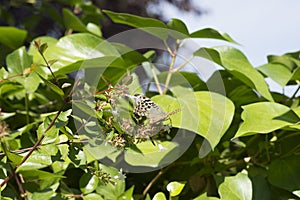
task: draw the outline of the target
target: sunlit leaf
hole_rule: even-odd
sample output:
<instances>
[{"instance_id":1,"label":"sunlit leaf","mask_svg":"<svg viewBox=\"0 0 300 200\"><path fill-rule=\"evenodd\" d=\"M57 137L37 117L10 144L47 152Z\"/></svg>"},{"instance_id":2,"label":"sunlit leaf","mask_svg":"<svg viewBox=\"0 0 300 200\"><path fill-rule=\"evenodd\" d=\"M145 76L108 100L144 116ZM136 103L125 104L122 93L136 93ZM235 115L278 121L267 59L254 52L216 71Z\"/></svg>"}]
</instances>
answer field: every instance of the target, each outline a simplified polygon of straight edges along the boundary
<instances>
[{"instance_id":1,"label":"sunlit leaf","mask_svg":"<svg viewBox=\"0 0 300 200\"><path fill-rule=\"evenodd\" d=\"M215 39L227 41L233 43L237 43L226 33L219 31L216 30L211 28L204 28L206 29L201 29L190 34L190 37L195 38L200 38Z\"/></svg>"},{"instance_id":2,"label":"sunlit leaf","mask_svg":"<svg viewBox=\"0 0 300 200\"><path fill-rule=\"evenodd\" d=\"M269 133L275 130L294 124L293 122L284 121L282 117L280 121L280 117L291 110L288 107L278 103L268 102L261 102L257 103L249 104L242 107L244 111L243 111L241 116L244 121L240 126L235 136L236 137L249 135L257 133ZM296 117L297 119L297 115L293 115Z\"/></svg>"},{"instance_id":3,"label":"sunlit leaf","mask_svg":"<svg viewBox=\"0 0 300 200\"><path fill-rule=\"evenodd\" d=\"M221 47L207 48L201 48L194 53L194 55L205 58L214 62L223 67L231 73L237 78L242 81L247 85L252 88L256 90L265 98L270 101L274 101L271 95L267 85L263 77L249 62L245 55L239 50L232 47L226 46L219 46Z\"/></svg>"},{"instance_id":4,"label":"sunlit leaf","mask_svg":"<svg viewBox=\"0 0 300 200\"><path fill-rule=\"evenodd\" d=\"M219 186L219 193L221 197L221 199L240 200L251 200L252 198L252 185L251 181L246 174L240 173L238 173L238 174L232 177L225 177L225 181Z\"/></svg>"},{"instance_id":5,"label":"sunlit leaf","mask_svg":"<svg viewBox=\"0 0 300 200\"><path fill-rule=\"evenodd\" d=\"M79 183L80 187L80 190L85 194L86 194L90 193L94 191L98 185L99 180L97 176L87 173L85 174L83 174L80 179Z\"/></svg>"},{"instance_id":6,"label":"sunlit leaf","mask_svg":"<svg viewBox=\"0 0 300 200\"><path fill-rule=\"evenodd\" d=\"M185 185L185 183L175 181L168 183L168 184L166 188L169 192L171 197L179 195L183 189Z\"/></svg>"}]
</instances>

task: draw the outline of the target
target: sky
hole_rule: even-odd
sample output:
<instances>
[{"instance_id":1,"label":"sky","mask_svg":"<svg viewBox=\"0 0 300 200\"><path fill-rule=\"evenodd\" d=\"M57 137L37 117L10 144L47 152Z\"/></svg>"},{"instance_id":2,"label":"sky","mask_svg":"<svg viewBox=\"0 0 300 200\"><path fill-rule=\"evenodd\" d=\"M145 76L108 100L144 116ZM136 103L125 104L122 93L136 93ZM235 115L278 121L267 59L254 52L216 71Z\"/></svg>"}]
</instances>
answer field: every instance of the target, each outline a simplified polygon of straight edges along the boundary
<instances>
[{"instance_id":1,"label":"sky","mask_svg":"<svg viewBox=\"0 0 300 200\"><path fill-rule=\"evenodd\" d=\"M172 18L179 18L186 24L191 32L207 27L210 27L227 33L241 45L235 47L241 50L247 57L253 66L257 67L263 64L267 63L267 55L281 55L288 52L300 51L300 0L253 0L249 1L233 0L193 0L194 5L205 11L204 15L197 16L191 13L185 13L164 2L160 7L162 10L157 12L163 12L165 20L169 20ZM210 46L219 45L219 41L210 41L206 43L201 41L203 46Z\"/></svg>"}]
</instances>

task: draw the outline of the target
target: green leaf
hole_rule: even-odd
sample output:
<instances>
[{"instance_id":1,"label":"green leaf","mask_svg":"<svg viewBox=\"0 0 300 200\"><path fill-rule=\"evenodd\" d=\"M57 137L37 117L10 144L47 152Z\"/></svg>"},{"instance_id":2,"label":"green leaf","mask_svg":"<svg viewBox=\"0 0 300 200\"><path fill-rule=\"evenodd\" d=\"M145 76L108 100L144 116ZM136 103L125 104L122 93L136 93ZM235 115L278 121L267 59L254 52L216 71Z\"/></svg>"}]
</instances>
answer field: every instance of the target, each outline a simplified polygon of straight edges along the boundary
<instances>
[{"instance_id":1,"label":"green leaf","mask_svg":"<svg viewBox=\"0 0 300 200\"><path fill-rule=\"evenodd\" d=\"M27 35L27 31L23 30L13 27L6 27L2 26L1 28L0 26L0 35L1 35L0 39L0 43L2 43L7 46L11 48L11 49L15 49L23 45L23 43Z\"/></svg>"},{"instance_id":2,"label":"green leaf","mask_svg":"<svg viewBox=\"0 0 300 200\"><path fill-rule=\"evenodd\" d=\"M102 74L108 67L109 66L112 68L117 68L115 69L120 71L120 70L124 69L125 64L123 60L118 56L104 56L99 58L89 59L84 61L80 61L73 63L69 65L65 65L55 72L54 73L55 75L66 74L71 72L76 71L80 69L90 69L95 68L99 70L98 74L96 75L100 77L102 71Z\"/></svg>"},{"instance_id":3,"label":"green leaf","mask_svg":"<svg viewBox=\"0 0 300 200\"><path fill-rule=\"evenodd\" d=\"M169 34L169 32L166 25L161 21L156 19L151 18L147 18L134 15L125 13L118 13L106 10L102 11L115 23L118 23L128 25L137 28L153 35L158 38L163 39L161 40L166 40ZM174 33L177 31L173 31Z\"/></svg>"},{"instance_id":4,"label":"green leaf","mask_svg":"<svg viewBox=\"0 0 300 200\"><path fill-rule=\"evenodd\" d=\"M299 155L295 155L285 158L279 158L272 161L269 167L268 174L268 178L271 184L272 184L278 187L283 188L291 192L297 190L299 190L300 186L300 175L299 171L300 167L300 157Z\"/></svg>"},{"instance_id":5,"label":"green leaf","mask_svg":"<svg viewBox=\"0 0 300 200\"><path fill-rule=\"evenodd\" d=\"M89 32L94 34L95 35L100 36L98 37L102 37L102 33L98 25L97 25L93 23L88 23L86 27L86 28Z\"/></svg>"},{"instance_id":6,"label":"green leaf","mask_svg":"<svg viewBox=\"0 0 300 200\"><path fill-rule=\"evenodd\" d=\"M28 181L29 180L38 180L36 179L40 180L47 179L62 178L66 178L63 176L58 174L52 173L46 171L38 170L29 170L27 171L22 171L21 173L24 178Z\"/></svg>"},{"instance_id":7,"label":"green leaf","mask_svg":"<svg viewBox=\"0 0 300 200\"><path fill-rule=\"evenodd\" d=\"M192 131L202 136L208 140L210 144L212 149L218 144L221 138L230 125L233 118L234 112L234 104L227 98L219 94L205 91L197 92L193 92L181 87L175 87L171 90L176 97L176 99L169 96L156 96L151 99L156 102L167 112L171 112L180 108L180 112L170 117L172 122L172 126L175 127Z\"/></svg>"},{"instance_id":8,"label":"green leaf","mask_svg":"<svg viewBox=\"0 0 300 200\"><path fill-rule=\"evenodd\" d=\"M80 179L79 183L80 189L84 194L87 194L92 192L97 188L99 180L97 176L87 173L85 174L83 174Z\"/></svg>"},{"instance_id":9,"label":"green leaf","mask_svg":"<svg viewBox=\"0 0 300 200\"><path fill-rule=\"evenodd\" d=\"M51 197L56 193L52 190L46 189L45 190L37 192L33 192L33 193L29 195L29 199L51 199Z\"/></svg>"},{"instance_id":10,"label":"green leaf","mask_svg":"<svg viewBox=\"0 0 300 200\"><path fill-rule=\"evenodd\" d=\"M83 196L83 200L104 200L101 195L100 195L96 193L91 193Z\"/></svg>"},{"instance_id":11,"label":"green leaf","mask_svg":"<svg viewBox=\"0 0 300 200\"><path fill-rule=\"evenodd\" d=\"M155 194L152 200L167 200L167 199L164 194L163 192L159 192Z\"/></svg>"},{"instance_id":12,"label":"green leaf","mask_svg":"<svg viewBox=\"0 0 300 200\"><path fill-rule=\"evenodd\" d=\"M270 101L273 101L273 99L266 83L263 77L249 62L245 56L242 52L232 47L226 46L219 46L221 47L207 48L201 48L194 53L195 56L203 57L216 63L228 70L230 73L250 87L256 90L265 98Z\"/></svg>"},{"instance_id":13,"label":"green leaf","mask_svg":"<svg viewBox=\"0 0 300 200\"><path fill-rule=\"evenodd\" d=\"M84 23L68 9L64 8L63 10L63 14L64 24L68 30L69 29L76 31L82 32L86 32L87 30Z\"/></svg>"},{"instance_id":14,"label":"green leaf","mask_svg":"<svg viewBox=\"0 0 300 200\"><path fill-rule=\"evenodd\" d=\"M170 182L167 186L168 187L166 187L170 194L170 196L174 197L175 196L179 195L183 189L185 185L186 184L182 182L172 181L174 182Z\"/></svg>"},{"instance_id":15,"label":"green leaf","mask_svg":"<svg viewBox=\"0 0 300 200\"><path fill-rule=\"evenodd\" d=\"M52 143L56 141L58 137L59 129L54 126L53 126L45 133L46 128L47 130L48 125L45 125L45 123L42 123L39 127L37 131L38 138L40 138L42 134L46 133L45 134L45 136L42 142L42 144L47 144Z\"/></svg>"},{"instance_id":16,"label":"green leaf","mask_svg":"<svg viewBox=\"0 0 300 200\"><path fill-rule=\"evenodd\" d=\"M219 198L215 197L209 197L208 198L207 193L204 193L199 196L193 199L194 200L219 200Z\"/></svg>"},{"instance_id":17,"label":"green leaf","mask_svg":"<svg viewBox=\"0 0 300 200\"><path fill-rule=\"evenodd\" d=\"M68 35L63 37L58 40L52 39L48 37L44 37L38 38L43 42L47 42L48 46L48 50L44 54L47 60L58 60L51 67L54 73L58 70L62 70L62 67L81 61L106 56L114 56L116 60L116 57L121 57L117 49L110 43L105 40L98 37L92 34L88 33L79 33L75 34ZM31 44L30 50L30 54L33 54L34 58L34 62L39 63L44 63L39 54L37 54L35 48ZM74 71L80 68L78 65L78 68L71 71ZM46 70L45 73L50 74ZM82 61L80 65L83 63Z\"/></svg>"},{"instance_id":18,"label":"green leaf","mask_svg":"<svg viewBox=\"0 0 300 200\"><path fill-rule=\"evenodd\" d=\"M240 173L238 173L238 174L232 177L225 177L225 181L219 186L219 193L221 197L221 199L227 200L251 200L252 198L252 185L251 181L246 174Z\"/></svg>"},{"instance_id":19,"label":"green leaf","mask_svg":"<svg viewBox=\"0 0 300 200\"><path fill-rule=\"evenodd\" d=\"M267 76L271 78L276 82L280 84L283 88L290 80L299 80L300 76L300 62L299 57L300 51L296 52L290 53L288 53L281 56L270 55L268 58L269 63L259 67L258 69L262 72Z\"/></svg>"},{"instance_id":20,"label":"green leaf","mask_svg":"<svg viewBox=\"0 0 300 200\"><path fill-rule=\"evenodd\" d=\"M208 90L206 83L199 78L197 74L189 72L185 72L181 71L180 72L176 72L172 74L172 76L171 80L169 84L170 87L179 86L185 87L188 88L193 88L194 91L201 90ZM160 83L165 83L166 79L168 75L168 72L161 72L163 73L159 73L158 76L157 76Z\"/></svg>"},{"instance_id":21,"label":"green leaf","mask_svg":"<svg viewBox=\"0 0 300 200\"><path fill-rule=\"evenodd\" d=\"M279 84L283 87L285 86L292 77L292 73L291 72L288 68L281 64L277 64L269 63L256 68L264 74L269 77L273 80Z\"/></svg>"},{"instance_id":22,"label":"green leaf","mask_svg":"<svg viewBox=\"0 0 300 200\"><path fill-rule=\"evenodd\" d=\"M239 128L235 136L236 137L245 136L257 133L269 133L275 130L280 129L286 126L293 125L294 123L277 119L275 118L278 118L286 113L290 111L290 108L281 104L270 102L258 102L260 103L255 103L244 106L242 106L243 110L241 117L244 121Z\"/></svg>"},{"instance_id":23,"label":"green leaf","mask_svg":"<svg viewBox=\"0 0 300 200\"><path fill-rule=\"evenodd\" d=\"M39 76L50 89L56 93L62 98L64 97L64 93L62 89L59 88L59 87L48 80L44 78L40 75Z\"/></svg>"},{"instance_id":24,"label":"green leaf","mask_svg":"<svg viewBox=\"0 0 300 200\"><path fill-rule=\"evenodd\" d=\"M30 170L39 169L49 166L52 164L51 156L49 155L45 155L42 153L36 151L31 154L31 155L26 161L26 162L21 165L18 169L17 171L19 172L24 171ZM28 153L24 153L23 156L24 156Z\"/></svg>"},{"instance_id":25,"label":"green leaf","mask_svg":"<svg viewBox=\"0 0 300 200\"><path fill-rule=\"evenodd\" d=\"M25 88L27 93L30 94L35 92L38 88L40 84L41 80L41 79L37 73L34 72L29 75L29 76L25 78L24 83L24 88Z\"/></svg>"},{"instance_id":26,"label":"green leaf","mask_svg":"<svg viewBox=\"0 0 300 200\"><path fill-rule=\"evenodd\" d=\"M173 162L178 159L180 155L178 152L178 143L176 142L163 141L159 141L161 147L163 147L163 150L160 150L160 147L157 145L154 146L151 141L144 141L146 142L138 143L133 149L133 147L124 152L125 154L124 158L127 163L138 168L142 166L145 167L151 167L155 168L169 164ZM188 140L189 139L192 141L193 137L189 137L189 138L183 138ZM184 143L182 140L180 141ZM183 132L180 133L184 134Z\"/></svg>"},{"instance_id":27,"label":"green leaf","mask_svg":"<svg viewBox=\"0 0 300 200\"><path fill-rule=\"evenodd\" d=\"M81 111L86 114L88 115L86 116L96 117L96 110L89 105L85 102L81 101L76 101L71 105L73 106L73 110L77 109ZM76 112L78 112L77 110Z\"/></svg>"},{"instance_id":28,"label":"green leaf","mask_svg":"<svg viewBox=\"0 0 300 200\"><path fill-rule=\"evenodd\" d=\"M114 12L107 10L103 10L104 13L109 16L109 17L113 22L118 23L125 24L134 27L138 28L149 27L154 27L167 28L167 26L161 21L156 19L150 18L140 17L140 16L124 13L120 13Z\"/></svg>"},{"instance_id":29,"label":"green leaf","mask_svg":"<svg viewBox=\"0 0 300 200\"><path fill-rule=\"evenodd\" d=\"M41 46L39 48L40 53L44 54L44 53L47 49L48 47L47 43L45 43L41 44Z\"/></svg>"},{"instance_id":30,"label":"green leaf","mask_svg":"<svg viewBox=\"0 0 300 200\"><path fill-rule=\"evenodd\" d=\"M13 116L17 113L14 112L10 113L1 112L0 116L0 120L3 121L8 118Z\"/></svg>"},{"instance_id":31,"label":"green leaf","mask_svg":"<svg viewBox=\"0 0 300 200\"><path fill-rule=\"evenodd\" d=\"M267 179L267 170L261 167L255 166L250 166L248 169L249 178L250 178L252 183L253 195L252 199L255 200L267 199L271 199L270 195L271 197L270 185Z\"/></svg>"},{"instance_id":32,"label":"green leaf","mask_svg":"<svg viewBox=\"0 0 300 200\"><path fill-rule=\"evenodd\" d=\"M7 150L6 154L9 160L15 165L16 165L20 164L23 158L23 157L17 154L12 153L8 151Z\"/></svg>"},{"instance_id":33,"label":"green leaf","mask_svg":"<svg viewBox=\"0 0 300 200\"><path fill-rule=\"evenodd\" d=\"M96 192L102 195L106 199L117 199L124 193L125 187L125 183L123 181L117 180L119 181L115 181L114 180L115 184L110 183L110 182L107 184L100 184L99 182L99 185L96 190Z\"/></svg>"},{"instance_id":34,"label":"green leaf","mask_svg":"<svg viewBox=\"0 0 300 200\"><path fill-rule=\"evenodd\" d=\"M28 68L33 64L32 57L26 52L25 47L21 47L10 54L6 57L6 60L9 73L10 71L10 76L15 75L21 75L26 72L24 72L26 67L27 68ZM23 85L25 89L27 94L33 93L36 91L41 81L41 80L38 75L34 72L33 72L26 76L20 76L13 78L16 81Z\"/></svg>"},{"instance_id":35,"label":"green leaf","mask_svg":"<svg viewBox=\"0 0 300 200\"><path fill-rule=\"evenodd\" d=\"M27 53L25 47L21 47L10 54L6 57L6 62L8 71L12 74L9 75L23 74L23 70L26 68L30 67L32 63L32 56L31 56L28 54Z\"/></svg>"},{"instance_id":36,"label":"green leaf","mask_svg":"<svg viewBox=\"0 0 300 200\"><path fill-rule=\"evenodd\" d=\"M129 200L133 199L133 194L134 186L131 187L127 190L119 197L118 196L118 200Z\"/></svg>"},{"instance_id":37,"label":"green leaf","mask_svg":"<svg viewBox=\"0 0 300 200\"><path fill-rule=\"evenodd\" d=\"M179 34L173 35L172 33L174 32L170 32L170 33L174 38L178 39L182 39L187 38L189 37L189 33L187 28L185 24L185 23L178 19L173 18L167 25L169 28L175 31L177 31L173 33L179 32L183 34Z\"/></svg>"},{"instance_id":38,"label":"green leaf","mask_svg":"<svg viewBox=\"0 0 300 200\"><path fill-rule=\"evenodd\" d=\"M206 28L194 32L190 34L190 37L195 38L200 38L215 39L222 40L233 43L237 43L226 33L221 32L211 28Z\"/></svg>"},{"instance_id":39,"label":"green leaf","mask_svg":"<svg viewBox=\"0 0 300 200\"><path fill-rule=\"evenodd\" d=\"M291 71L295 70L295 68L300 67L300 62L299 58L300 52L299 50L298 52L288 53L285 54L280 56L273 55L269 55L268 58L268 62L271 63L275 64L279 64L283 65Z\"/></svg>"}]
</instances>

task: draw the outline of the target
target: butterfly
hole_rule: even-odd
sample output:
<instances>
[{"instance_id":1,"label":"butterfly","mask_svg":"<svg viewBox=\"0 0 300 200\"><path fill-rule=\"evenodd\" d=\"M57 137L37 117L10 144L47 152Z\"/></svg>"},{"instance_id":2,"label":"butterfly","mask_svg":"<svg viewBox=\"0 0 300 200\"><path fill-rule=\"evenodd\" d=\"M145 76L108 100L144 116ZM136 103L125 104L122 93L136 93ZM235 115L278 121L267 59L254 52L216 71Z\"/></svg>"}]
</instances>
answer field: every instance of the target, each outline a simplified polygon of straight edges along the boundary
<instances>
[{"instance_id":1,"label":"butterfly","mask_svg":"<svg viewBox=\"0 0 300 200\"><path fill-rule=\"evenodd\" d=\"M176 110L170 113L168 113L164 112L160 106L154 102L149 98L141 94L135 94L133 95L127 95L127 97L128 97L134 101L134 108L133 113L135 117L137 120L141 120L144 118L148 119L149 120L149 124L155 124L155 123L163 121L171 115L172 115L178 112L180 110Z\"/></svg>"}]
</instances>

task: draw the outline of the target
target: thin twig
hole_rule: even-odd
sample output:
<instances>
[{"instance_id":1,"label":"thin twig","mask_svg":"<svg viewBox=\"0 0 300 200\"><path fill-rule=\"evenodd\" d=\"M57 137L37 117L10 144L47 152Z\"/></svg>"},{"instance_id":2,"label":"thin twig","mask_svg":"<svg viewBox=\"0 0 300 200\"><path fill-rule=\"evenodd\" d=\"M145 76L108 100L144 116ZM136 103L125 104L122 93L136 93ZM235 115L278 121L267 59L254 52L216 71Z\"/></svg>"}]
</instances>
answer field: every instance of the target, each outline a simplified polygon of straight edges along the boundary
<instances>
[{"instance_id":1,"label":"thin twig","mask_svg":"<svg viewBox=\"0 0 300 200\"><path fill-rule=\"evenodd\" d=\"M42 50L43 48L40 47L44 45L42 44L41 46L40 44L40 40L38 41L34 41L36 47L38 51L45 63L47 68L48 68L54 80L58 87L59 85L59 83L54 74L49 63L45 57L43 53L43 51L46 49ZM45 42L44 46L45 44L47 49L47 45L46 43Z\"/></svg>"},{"instance_id":2,"label":"thin twig","mask_svg":"<svg viewBox=\"0 0 300 200\"><path fill-rule=\"evenodd\" d=\"M176 58L176 53L173 53L171 54L172 58L169 68L169 69L165 83L164 91L163 94L166 94L167 91L170 83L173 72L174 67Z\"/></svg>"},{"instance_id":3,"label":"thin twig","mask_svg":"<svg viewBox=\"0 0 300 200\"><path fill-rule=\"evenodd\" d=\"M28 73L15 74L17 75L10 76L4 79L0 80L0 84L1 83L5 81L9 81L7 80L17 77L19 77L31 74L31 72L26 72Z\"/></svg>"},{"instance_id":4,"label":"thin twig","mask_svg":"<svg viewBox=\"0 0 300 200\"><path fill-rule=\"evenodd\" d=\"M176 46L173 52L169 47L166 42L165 45L167 45L167 49L171 56L171 61L168 72L167 77L165 83L164 91L163 94L166 94L168 90L169 85L170 83L174 68L178 49L180 45L180 40L177 40L176 42Z\"/></svg>"},{"instance_id":5,"label":"thin twig","mask_svg":"<svg viewBox=\"0 0 300 200\"><path fill-rule=\"evenodd\" d=\"M150 66L153 77L158 91L161 96L163 93L162 89L161 89L159 81L157 76L154 70L153 64L151 63L150 62Z\"/></svg>"},{"instance_id":6,"label":"thin twig","mask_svg":"<svg viewBox=\"0 0 300 200\"><path fill-rule=\"evenodd\" d=\"M173 70L173 73L178 72L180 70L190 62L194 57L195 56L192 56L189 58L183 63Z\"/></svg>"},{"instance_id":7,"label":"thin twig","mask_svg":"<svg viewBox=\"0 0 300 200\"><path fill-rule=\"evenodd\" d=\"M298 86L296 90L292 96L291 99L294 99L295 98L297 94L300 89L300 81L298 80L296 80L296 82Z\"/></svg>"},{"instance_id":8,"label":"thin twig","mask_svg":"<svg viewBox=\"0 0 300 200\"><path fill-rule=\"evenodd\" d=\"M27 199L25 191L23 188L21 183L16 173L17 172L13 170L12 172L18 186L18 188L21 194L21 198L22 197L25 199Z\"/></svg>"},{"instance_id":9,"label":"thin twig","mask_svg":"<svg viewBox=\"0 0 300 200\"><path fill-rule=\"evenodd\" d=\"M55 116L50 123L39 139L30 150L23 158L20 164L16 166L16 167L13 171L13 173L5 178L0 185L0 187L1 187L8 182L13 175L23 163L27 162L26 161L31 155L40 145L45 136L46 133L52 128L60 114L63 110L63 109L68 102L72 95L74 91L75 87L77 87L78 81L76 81L72 89L68 95L64 100L64 102L60 108L60 109L56 114Z\"/></svg>"},{"instance_id":10,"label":"thin twig","mask_svg":"<svg viewBox=\"0 0 300 200\"><path fill-rule=\"evenodd\" d=\"M159 171L157 175L154 177L146 187L144 190L142 196L143 194L143 199L144 199L150 189L161 176L167 171L174 166L175 166L175 163L172 164L165 168Z\"/></svg>"}]
</instances>

